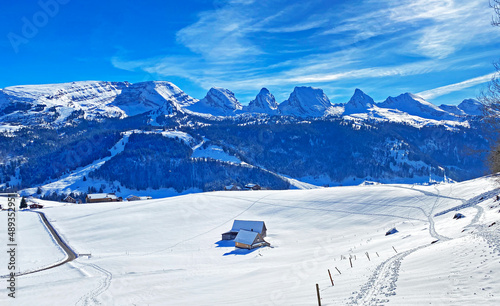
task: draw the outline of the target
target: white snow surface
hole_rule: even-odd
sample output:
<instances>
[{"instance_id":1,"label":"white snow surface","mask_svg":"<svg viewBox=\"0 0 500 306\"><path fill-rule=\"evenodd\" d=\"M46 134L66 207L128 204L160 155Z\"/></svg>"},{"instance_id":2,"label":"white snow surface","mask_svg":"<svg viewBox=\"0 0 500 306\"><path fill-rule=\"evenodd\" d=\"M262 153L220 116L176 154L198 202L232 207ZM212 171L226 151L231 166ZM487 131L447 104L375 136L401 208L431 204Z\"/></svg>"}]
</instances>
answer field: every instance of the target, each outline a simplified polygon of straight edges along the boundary
<instances>
[{"instance_id":1,"label":"white snow surface","mask_svg":"<svg viewBox=\"0 0 500 306\"><path fill-rule=\"evenodd\" d=\"M496 305L500 304L500 202L494 200L500 191L491 178L482 178L460 183L428 186L400 185L382 185L324 188L311 190L210 192L169 198L134 202L61 205L51 205L46 201L44 211L64 238L77 253L92 253L91 258L81 257L70 263L47 271L18 277L16 305L166 305L313 305L317 304L315 285L319 285L322 305ZM266 239L272 246L249 251L237 249L229 242L221 241L221 234L229 230L236 219L265 221L268 230ZM58 260L57 251L45 253L19 254L21 271L37 265L31 261L41 260L45 263ZM48 234L40 228L39 239L30 240L30 248L56 248L51 240L42 236ZM17 230L20 239L33 233L21 225ZM459 209L466 218L453 220L455 209ZM1 294L0 305L11 304L6 294ZM18 212L20 220L27 220L32 212ZM384 233L394 227L400 232L389 236ZM0 212L0 219L5 223L6 213ZM331 286L328 269L332 275L335 286ZM0 258L4 263L6 254L2 251Z\"/></svg>"}]
</instances>

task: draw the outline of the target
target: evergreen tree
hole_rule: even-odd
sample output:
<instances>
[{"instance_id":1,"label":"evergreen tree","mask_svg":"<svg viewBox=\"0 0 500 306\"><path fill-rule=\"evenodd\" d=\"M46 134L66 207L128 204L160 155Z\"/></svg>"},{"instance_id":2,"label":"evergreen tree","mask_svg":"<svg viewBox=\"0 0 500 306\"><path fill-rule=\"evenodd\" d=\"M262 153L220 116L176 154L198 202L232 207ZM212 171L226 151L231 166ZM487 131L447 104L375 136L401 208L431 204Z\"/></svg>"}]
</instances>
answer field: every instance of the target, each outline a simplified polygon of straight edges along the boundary
<instances>
[{"instance_id":1,"label":"evergreen tree","mask_svg":"<svg viewBox=\"0 0 500 306\"><path fill-rule=\"evenodd\" d=\"M23 209L28 207L25 197L22 197L22 199L20 205L20 209Z\"/></svg>"}]
</instances>

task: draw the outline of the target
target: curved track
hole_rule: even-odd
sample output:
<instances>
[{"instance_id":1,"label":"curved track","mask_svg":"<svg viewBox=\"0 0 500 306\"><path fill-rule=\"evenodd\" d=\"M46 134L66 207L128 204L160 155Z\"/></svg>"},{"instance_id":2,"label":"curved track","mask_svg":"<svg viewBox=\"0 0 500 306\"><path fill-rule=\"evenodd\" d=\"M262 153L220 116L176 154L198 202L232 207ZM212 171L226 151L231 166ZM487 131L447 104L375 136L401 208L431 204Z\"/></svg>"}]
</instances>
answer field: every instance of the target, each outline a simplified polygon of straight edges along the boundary
<instances>
[{"instance_id":1,"label":"curved track","mask_svg":"<svg viewBox=\"0 0 500 306\"><path fill-rule=\"evenodd\" d=\"M60 262L38 269L26 272L16 274L16 276L21 276L35 273L43 271L57 267L74 260L78 257L77 253L64 241L51 224L48 220L43 212L33 211L39 215L42 222L50 234L53 239L61 248L66 254L66 259ZM8 276L1 276L2 279Z\"/></svg>"}]
</instances>

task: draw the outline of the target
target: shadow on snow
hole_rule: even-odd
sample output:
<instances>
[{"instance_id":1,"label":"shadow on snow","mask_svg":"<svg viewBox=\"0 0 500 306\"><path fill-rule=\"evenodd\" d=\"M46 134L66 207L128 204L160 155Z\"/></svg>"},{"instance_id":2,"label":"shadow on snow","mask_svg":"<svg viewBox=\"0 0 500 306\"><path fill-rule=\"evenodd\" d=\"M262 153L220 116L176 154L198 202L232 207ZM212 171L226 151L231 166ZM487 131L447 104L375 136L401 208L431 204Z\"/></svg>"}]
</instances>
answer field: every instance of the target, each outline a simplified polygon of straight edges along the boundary
<instances>
[{"instance_id":1,"label":"shadow on snow","mask_svg":"<svg viewBox=\"0 0 500 306\"><path fill-rule=\"evenodd\" d=\"M229 252L223 254L223 256L234 255L246 255L251 253L258 249L257 248L249 250L250 249L246 249L236 248L235 249ZM217 248L234 247L235 247L235 244L233 240L220 240L215 243Z\"/></svg>"}]
</instances>

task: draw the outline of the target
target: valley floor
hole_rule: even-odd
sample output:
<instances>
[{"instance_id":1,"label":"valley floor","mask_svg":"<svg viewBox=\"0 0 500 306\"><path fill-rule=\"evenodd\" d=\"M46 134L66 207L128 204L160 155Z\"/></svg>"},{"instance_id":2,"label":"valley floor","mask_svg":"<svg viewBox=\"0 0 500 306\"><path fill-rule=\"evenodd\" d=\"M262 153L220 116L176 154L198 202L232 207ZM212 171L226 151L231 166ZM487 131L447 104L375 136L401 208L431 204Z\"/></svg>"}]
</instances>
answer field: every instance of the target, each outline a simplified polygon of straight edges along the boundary
<instances>
[{"instance_id":1,"label":"valley floor","mask_svg":"<svg viewBox=\"0 0 500 306\"><path fill-rule=\"evenodd\" d=\"M0 304L23 305L268 305L317 305L316 284L319 285L322 305L413 305L434 304L463 305L500 304L500 202L495 199L500 192L491 177L466 182L428 186L414 185L379 185L279 191L243 191L203 193L146 201L76 205L63 205L46 201L43 211L53 226L77 254L91 254L54 268L18 277L16 300L10 299L5 288L0 296ZM34 212L20 211L17 231L19 272L33 271L64 260L65 255ZM230 229L234 219L264 220L268 229L266 239L272 246L248 251L235 249L232 242L221 241L221 234ZM7 212L0 212L0 227L6 228ZM7 275L7 264L1 264L0 275ZM466 218L452 219L458 209ZM398 230L396 234L385 236L392 227ZM1 252L0 262L7 263L5 252ZM332 275L334 287L329 280L328 269ZM4 233L1 241L4 246L7 238Z\"/></svg>"}]
</instances>

